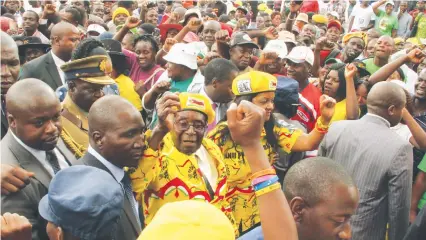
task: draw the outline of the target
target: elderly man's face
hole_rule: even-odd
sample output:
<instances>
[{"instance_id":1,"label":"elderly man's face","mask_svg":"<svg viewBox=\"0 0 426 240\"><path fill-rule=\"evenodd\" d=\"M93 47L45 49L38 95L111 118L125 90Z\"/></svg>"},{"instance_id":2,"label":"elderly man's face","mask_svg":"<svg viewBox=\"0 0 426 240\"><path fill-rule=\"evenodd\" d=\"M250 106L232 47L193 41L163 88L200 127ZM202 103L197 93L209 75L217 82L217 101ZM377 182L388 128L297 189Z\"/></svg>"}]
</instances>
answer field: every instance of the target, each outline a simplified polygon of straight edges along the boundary
<instances>
[{"instance_id":1,"label":"elderly man's face","mask_svg":"<svg viewBox=\"0 0 426 240\"><path fill-rule=\"evenodd\" d=\"M75 102L77 106L84 110L84 111L89 112L90 107L92 106L95 101L104 96L104 94L103 89L104 85L90 83L79 79L78 79L68 82L69 92L71 99Z\"/></svg>"},{"instance_id":2,"label":"elderly man's face","mask_svg":"<svg viewBox=\"0 0 426 240\"><path fill-rule=\"evenodd\" d=\"M104 16L104 6L100 4L97 4L93 6L92 10L92 14L101 18L105 17Z\"/></svg>"},{"instance_id":3,"label":"elderly man's face","mask_svg":"<svg viewBox=\"0 0 426 240\"><path fill-rule=\"evenodd\" d=\"M175 147L181 152L188 155L195 153L200 147L207 127L207 120L205 115L199 112L186 110L186 111L177 112L174 122L173 128L171 132L172 137Z\"/></svg>"},{"instance_id":4,"label":"elderly man's face","mask_svg":"<svg viewBox=\"0 0 426 240\"><path fill-rule=\"evenodd\" d=\"M17 81L20 69L20 63L17 46L8 46L2 43L1 48L0 62L1 64L1 71L0 75L1 79L1 97L4 98L9 88Z\"/></svg>"},{"instance_id":5,"label":"elderly man's face","mask_svg":"<svg viewBox=\"0 0 426 240\"><path fill-rule=\"evenodd\" d=\"M253 47L252 47L248 45L238 45L230 49L230 60L235 64L236 64L240 71L244 70L248 67L250 62L253 55Z\"/></svg>"}]
</instances>

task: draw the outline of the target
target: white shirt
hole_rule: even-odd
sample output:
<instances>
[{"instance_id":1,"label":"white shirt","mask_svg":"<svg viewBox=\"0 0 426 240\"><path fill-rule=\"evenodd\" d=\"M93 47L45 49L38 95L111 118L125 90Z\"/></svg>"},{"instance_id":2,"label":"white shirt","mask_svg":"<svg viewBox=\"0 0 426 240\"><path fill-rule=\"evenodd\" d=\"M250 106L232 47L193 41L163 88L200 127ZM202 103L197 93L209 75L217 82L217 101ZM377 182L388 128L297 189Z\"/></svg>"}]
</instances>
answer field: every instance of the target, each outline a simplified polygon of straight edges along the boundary
<instances>
[{"instance_id":1,"label":"white shirt","mask_svg":"<svg viewBox=\"0 0 426 240\"><path fill-rule=\"evenodd\" d=\"M395 126L390 128L392 129L392 130L400 136L401 136L402 139L408 142L412 136L412 135L407 125L400 123L399 123Z\"/></svg>"},{"instance_id":2,"label":"white shirt","mask_svg":"<svg viewBox=\"0 0 426 240\"><path fill-rule=\"evenodd\" d=\"M354 29L357 30L361 30L361 28L364 28L368 26L370 22L371 21L375 19L375 15L371 6L366 7L368 8L362 8L358 3L353 9L350 17L354 17L352 28L350 31Z\"/></svg>"},{"instance_id":3,"label":"white shirt","mask_svg":"<svg viewBox=\"0 0 426 240\"><path fill-rule=\"evenodd\" d=\"M123 169L118 167L107 160L94 149L89 145L87 152L91 154L105 166L111 173L118 183L119 181L120 185L122 180L123 180L124 176L125 173ZM137 210L139 215L139 209L138 204L135 199L134 196L131 201L131 203L135 206L136 212Z\"/></svg>"},{"instance_id":4,"label":"white shirt","mask_svg":"<svg viewBox=\"0 0 426 240\"><path fill-rule=\"evenodd\" d=\"M28 146L24 143L17 137L15 135L12 131L10 131L12 135L18 143L34 156L47 171L53 177L55 174L51 165L50 164L47 160L46 155L46 151L35 149ZM56 147L54 151L57 157L60 168L64 169L70 166L69 165L66 161L64 157L61 153Z\"/></svg>"},{"instance_id":5,"label":"white shirt","mask_svg":"<svg viewBox=\"0 0 426 240\"><path fill-rule=\"evenodd\" d=\"M210 155L203 145L201 145L199 149L195 152L195 154L198 158L198 164L203 174L207 179L209 183L213 190L215 190L217 186L218 171Z\"/></svg>"},{"instance_id":6,"label":"white shirt","mask_svg":"<svg viewBox=\"0 0 426 240\"><path fill-rule=\"evenodd\" d=\"M61 59L54 54L52 50L50 52L51 54L58 71L62 83L65 84L65 74L60 67L66 63L66 62Z\"/></svg>"}]
</instances>

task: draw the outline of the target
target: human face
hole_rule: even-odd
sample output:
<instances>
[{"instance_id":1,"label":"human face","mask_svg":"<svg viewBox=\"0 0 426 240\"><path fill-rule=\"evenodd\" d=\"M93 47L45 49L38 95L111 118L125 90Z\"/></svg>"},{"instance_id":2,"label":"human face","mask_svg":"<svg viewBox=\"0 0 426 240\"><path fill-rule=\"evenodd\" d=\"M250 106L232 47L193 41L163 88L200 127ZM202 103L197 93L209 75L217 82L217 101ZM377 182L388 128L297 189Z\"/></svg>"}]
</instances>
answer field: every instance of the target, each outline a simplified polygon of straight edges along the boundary
<instances>
[{"instance_id":1,"label":"human face","mask_svg":"<svg viewBox=\"0 0 426 240\"><path fill-rule=\"evenodd\" d=\"M85 8L84 1L80 0L71 0L71 6L82 9L82 10L86 10Z\"/></svg>"},{"instance_id":2,"label":"human face","mask_svg":"<svg viewBox=\"0 0 426 240\"><path fill-rule=\"evenodd\" d=\"M264 16L263 18L264 20L264 24L267 29L268 27L272 26L272 21L269 15L268 16Z\"/></svg>"},{"instance_id":3,"label":"human face","mask_svg":"<svg viewBox=\"0 0 426 240\"><path fill-rule=\"evenodd\" d=\"M215 24L218 22L207 22L209 23L205 24L202 32L202 37L203 41L207 46L210 49L215 42L215 36L216 32L220 31L220 24Z\"/></svg>"},{"instance_id":4,"label":"human face","mask_svg":"<svg viewBox=\"0 0 426 240\"><path fill-rule=\"evenodd\" d=\"M245 70L249 65L251 58L253 55L253 47L252 47L248 45L238 45L230 49L230 59L238 68L241 71Z\"/></svg>"},{"instance_id":5,"label":"human face","mask_svg":"<svg viewBox=\"0 0 426 240\"><path fill-rule=\"evenodd\" d=\"M205 132L207 125L206 116L199 112L187 110L185 111L181 111L177 113L174 122L173 128L171 132L172 139L176 148L182 153L189 155L194 153L200 148Z\"/></svg>"},{"instance_id":6,"label":"human face","mask_svg":"<svg viewBox=\"0 0 426 240\"><path fill-rule=\"evenodd\" d=\"M340 84L340 83L337 70L331 70L325 80L323 93L331 97L335 98Z\"/></svg>"},{"instance_id":7,"label":"human face","mask_svg":"<svg viewBox=\"0 0 426 240\"><path fill-rule=\"evenodd\" d=\"M265 28L265 22L263 17L259 16L256 18L256 24L258 29L262 29Z\"/></svg>"},{"instance_id":8,"label":"human face","mask_svg":"<svg viewBox=\"0 0 426 240\"><path fill-rule=\"evenodd\" d=\"M104 94L103 89L104 85L95 84L91 83L78 79L75 80L71 81L70 81L68 85L69 87L69 91L71 98L76 104L79 107L85 111L88 112L93 103L100 98L104 96Z\"/></svg>"},{"instance_id":9,"label":"human face","mask_svg":"<svg viewBox=\"0 0 426 240\"><path fill-rule=\"evenodd\" d=\"M28 62L45 54L44 49L40 48L26 48L25 51L25 62Z\"/></svg>"},{"instance_id":10,"label":"human face","mask_svg":"<svg viewBox=\"0 0 426 240\"><path fill-rule=\"evenodd\" d=\"M309 75L308 69L307 68L306 63L295 63L289 60L286 63L287 69L287 73L288 77L292 78L299 82L303 82L307 80Z\"/></svg>"},{"instance_id":11,"label":"human face","mask_svg":"<svg viewBox=\"0 0 426 240\"><path fill-rule=\"evenodd\" d=\"M99 149L101 154L115 165L121 167L137 167L140 159L142 158L145 148L144 139L145 125L141 115L136 109L128 107L113 117L115 118L114 125L103 132L93 133L93 137Z\"/></svg>"},{"instance_id":12,"label":"human face","mask_svg":"<svg viewBox=\"0 0 426 240\"><path fill-rule=\"evenodd\" d=\"M277 16L276 14L272 20L272 25L276 27L280 25L281 23L281 15L277 14Z\"/></svg>"},{"instance_id":13,"label":"human face","mask_svg":"<svg viewBox=\"0 0 426 240\"><path fill-rule=\"evenodd\" d=\"M397 52L404 49L405 43L403 42L401 42L395 45L395 52Z\"/></svg>"},{"instance_id":14,"label":"human face","mask_svg":"<svg viewBox=\"0 0 426 240\"><path fill-rule=\"evenodd\" d=\"M375 50L375 46L377 42L377 39L373 39L369 41L367 47L364 52L364 57L369 58L374 57Z\"/></svg>"},{"instance_id":15,"label":"human face","mask_svg":"<svg viewBox=\"0 0 426 240\"><path fill-rule=\"evenodd\" d=\"M346 55L347 59L347 62L351 62L355 59L361 54L364 49L365 45L364 41L360 38L351 38L347 43L344 51Z\"/></svg>"},{"instance_id":16,"label":"human face","mask_svg":"<svg viewBox=\"0 0 426 240\"><path fill-rule=\"evenodd\" d=\"M341 33L340 30L336 27L332 27L328 29L326 33L327 40L334 43L338 43L337 42L339 39Z\"/></svg>"},{"instance_id":17,"label":"human face","mask_svg":"<svg viewBox=\"0 0 426 240\"><path fill-rule=\"evenodd\" d=\"M358 100L358 104L361 105L366 105L367 103L367 98L368 92L367 88L364 84L360 84L362 85L359 85L356 91L356 93Z\"/></svg>"},{"instance_id":18,"label":"human face","mask_svg":"<svg viewBox=\"0 0 426 240\"><path fill-rule=\"evenodd\" d=\"M104 15L104 6L100 4L97 4L93 6L92 10L92 14L99 17L103 19Z\"/></svg>"},{"instance_id":19,"label":"human face","mask_svg":"<svg viewBox=\"0 0 426 240\"><path fill-rule=\"evenodd\" d=\"M305 25L302 29L301 34L300 34L302 37L305 36L309 37L313 39L315 39L316 31L315 27L312 25Z\"/></svg>"},{"instance_id":20,"label":"human face","mask_svg":"<svg viewBox=\"0 0 426 240\"><path fill-rule=\"evenodd\" d=\"M378 39L376 44L375 47L375 56L382 59L388 59L391 54L392 54L394 49L394 45L389 38L385 37L382 37Z\"/></svg>"},{"instance_id":21,"label":"human face","mask_svg":"<svg viewBox=\"0 0 426 240\"><path fill-rule=\"evenodd\" d=\"M23 24L22 26L25 32L29 34L34 34L39 24L38 25L37 16L32 12L26 12L23 14L22 21L23 19Z\"/></svg>"},{"instance_id":22,"label":"human face","mask_svg":"<svg viewBox=\"0 0 426 240\"><path fill-rule=\"evenodd\" d=\"M387 4L385 7L385 11L387 15L391 15L393 10L393 5L391 4Z\"/></svg>"},{"instance_id":23,"label":"human face","mask_svg":"<svg viewBox=\"0 0 426 240\"><path fill-rule=\"evenodd\" d=\"M63 10L59 13L61 20L62 21L67 22L71 24L72 24L77 27L80 24L76 21L74 21L72 14L68 12L66 12Z\"/></svg>"},{"instance_id":24,"label":"human face","mask_svg":"<svg viewBox=\"0 0 426 240\"><path fill-rule=\"evenodd\" d=\"M77 46L80 42L80 34L77 29L78 28L72 28L74 29L65 34L60 38L61 37L55 37L54 40L54 46L51 47L54 48L60 51L62 56L64 56L65 59L62 60L66 61L72 58L71 57L72 52Z\"/></svg>"},{"instance_id":25,"label":"human face","mask_svg":"<svg viewBox=\"0 0 426 240\"><path fill-rule=\"evenodd\" d=\"M15 135L28 146L35 149L46 151L54 149L59 138L62 128L60 116L61 116L61 106L59 100L52 96L46 98L45 96L38 96L33 99L33 103L28 105L28 109L18 111L13 115L8 113L8 119L10 127Z\"/></svg>"},{"instance_id":26,"label":"human face","mask_svg":"<svg viewBox=\"0 0 426 240\"><path fill-rule=\"evenodd\" d=\"M290 203L294 218L295 218L298 231L299 238L305 240L314 240L319 239L323 240L346 239L351 239L351 233L350 218L355 213L359 200L359 194L357 188L352 186L351 187L341 184L336 184L333 188L331 196L312 206L300 198L294 198Z\"/></svg>"},{"instance_id":27,"label":"human face","mask_svg":"<svg viewBox=\"0 0 426 240\"><path fill-rule=\"evenodd\" d=\"M415 85L415 97L421 99L426 99L426 69L423 69L420 73L418 77L418 79Z\"/></svg>"},{"instance_id":28,"label":"human face","mask_svg":"<svg viewBox=\"0 0 426 240\"><path fill-rule=\"evenodd\" d=\"M157 4L158 11L159 13L163 13L166 8L167 3L165 2L167 1L158 1Z\"/></svg>"},{"instance_id":29,"label":"human face","mask_svg":"<svg viewBox=\"0 0 426 240\"><path fill-rule=\"evenodd\" d=\"M274 109L274 104L275 92L264 92L258 94L253 98L252 103L264 109L265 111L265 121L267 121L269 120Z\"/></svg>"},{"instance_id":30,"label":"human face","mask_svg":"<svg viewBox=\"0 0 426 240\"><path fill-rule=\"evenodd\" d=\"M5 6L10 13L15 14L19 9L19 1L15 0L8 0L5 2Z\"/></svg>"},{"instance_id":31,"label":"human face","mask_svg":"<svg viewBox=\"0 0 426 240\"><path fill-rule=\"evenodd\" d=\"M183 71L187 71L187 67L186 69L183 65L181 65L169 62L166 65L166 69L168 73L168 77L174 80L180 81L178 80L185 80L181 78Z\"/></svg>"},{"instance_id":32,"label":"human face","mask_svg":"<svg viewBox=\"0 0 426 240\"><path fill-rule=\"evenodd\" d=\"M229 75L229 79L222 79L218 80L214 79L212 83L213 87L214 90L212 99L214 102L223 103L227 103L233 100L235 96L234 95L232 91L232 85L233 79L237 78L238 72L233 72Z\"/></svg>"},{"instance_id":33,"label":"human face","mask_svg":"<svg viewBox=\"0 0 426 240\"><path fill-rule=\"evenodd\" d=\"M148 42L143 41L139 41L135 46L135 52L138 56L139 65L143 70L147 70L151 69L155 62L155 54L153 50L152 45Z\"/></svg>"},{"instance_id":34,"label":"human face","mask_svg":"<svg viewBox=\"0 0 426 240\"><path fill-rule=\"evenodd\" d=\"M364 6L367 7L369 4L370 0L364 0L360 3Z\"/></svg>"},{"instance_id":35,"label":"human face","mask_svg":"<svg viewBox=\"0 0 426 240\"><path fill-rule=\"evenodd\" d=\"M154 9L150 9L147 13L146 17L146 21L144 22L152 24L155 26L157 26L158 16L158 12Z\"/></svg>"},{"instance_id":36,"label":"human face","mask_svg":"<svg viewBox=\"0 0 426 240\"><path fill-rule=\"evenodd\" d=\"M418 65L417 70L417 74L420 74L422 70L426 68L426 59L425 59Z\"/></svg>"},{"instance_id":37,"label":"human face","mask_svg":"<svg viewBox=\"0 0 426 240\"><path fill-rule=\"evenodd\" d=\"M276 74L280 72L283 66L284 62L281 58L276 58L274 62L266 65L265 68L265 72L272 74Z\"/></svg>"},{"instance_id":38,"label":"human face","mask_svg":"<svg viewBox=\"0 0 426 240\"><path fill-rule=\"evenodd\" d=\"M3 45L1 47L1 53L0 57L1 69L0 75L1 79L1 98L4 99L9 88L17 81L20 69L20 62L17 48L13 46Z\"/></svg>"},{"instance_id":39,"label":"human face","mask_svg":"<svg viewBox=\"0 0 426 240\"><path fill-rule=\"evenodd\" d=\"M244 18L245 16L244 12L242 10L238 9L235 14L235 19L237 19L237 20L241 18Z\"/></svg>"},{"instance_id":40,"label":"human face","mask_svg":"<svg viewBox=\"0 0 426 240\"><path fill-rule=\"evenodd\" d=\"M117 14L114 20L115 25L121 25L125 23L128 17L126 14L122 13L123 14Z\"/></svg>"},{"instance_id":41,"label":"human face","mask_svg":"<svg viewBox=\"0 0 426 240\"><path fill-rule=\"evenodd\" d=\"M180 32L176 29L169 29L167 32L167 37L165 38L173 38Z\"/></svg>"},{"instance_id":42,"label":"human face","mask_svg":"<svg viewBox=\"0 0 426 240\"><path fill-rule=\"evenodd\" d=\"M416 5L419 10L419 11L423 11L425 8L425 1L418 1Z\"/></svg>"},{"instance_id":43,"label":"human face","mask_svg":"<svg viewBox=\"0 0 426 240\"><path fill-rule=\"evenodd\" d=\"M401 2L399 6L400 8L400 12L404 13L405 12L406 12L408 7L408 3L406 2Z\"/></svg>"},{"instance_id":44,"label":"human face","mask_svg":"<svg viewBox=\"0 0 426 240\"><path fill-rule=\"evenodd\" d=\"M322 93L324 85L325 79L325 77L330 68L332 64L327 64L329 65L326 65L322 68L320 69L319 74L319 86Z\"/></svg>"},{"instance_id":45,"label":"human face","mask_svg":"<svg viewBox=\"0 0 426 240\"><path fill-rule=\"evenodd\" d=\"M122 42L122 48L123 48L130 51L135 52L134 50L133 41L134 37L133 39L133 34L126 34L123 39Z\"/></svg>"}]
</instances>

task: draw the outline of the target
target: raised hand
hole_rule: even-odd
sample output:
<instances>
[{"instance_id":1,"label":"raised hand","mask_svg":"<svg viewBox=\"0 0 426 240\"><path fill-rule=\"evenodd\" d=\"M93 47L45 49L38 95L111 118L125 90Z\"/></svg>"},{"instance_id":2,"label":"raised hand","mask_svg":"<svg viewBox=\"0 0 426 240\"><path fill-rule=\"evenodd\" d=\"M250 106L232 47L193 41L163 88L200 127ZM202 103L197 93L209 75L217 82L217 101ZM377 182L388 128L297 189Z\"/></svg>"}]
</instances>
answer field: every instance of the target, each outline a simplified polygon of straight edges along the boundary
<instances>
[{"instance_id":1,"label":"raised hand","mask_svg":"<svg viewBox=\"0 0 426 240\"><path fill-rule=\"evenodd\" d=\"M318 39L317 38L315 50L318 51L324 50L326 48L327 44L327 39L326 37L322 37Z\"/></svg>"},{"instance_id":2,"label":"raised hand","mask_svg":"<svg viewBox=\"0 0 426 240\"><path fill-rule=\"evenodd\" d=\"M135 17L133 17L131 16L126 19L125 26L129 29L131 29L139 26L142 22L143 21Z\"/></svg>"},{"instance_id":3,"label":"raised hand","mask_svg":"<svg viewBox=\"0 0 426 240\"><path fill-rule=\"evenodd\" d=\"M277 39L279 35L278 36L278 32L275 27L271 26L264 30L264 34L267 39Z\"/></svg>"},{"instance_id":4,"label":"raised hand","mask_svg":"<svg viewBox=\"0 0 426 240\"><path fill-rule=\"evenodd\" d=\"M169 52L173 45L177 43L178 41L176 39L172 38L167 38L165 41L164 46L163 44L163 49L165 52Z\"/></svg>"},{"instance_id":5,"label":"raised hand","mask_svg":"<svg viewBox=\"0 0 426 240\"><path fill-rule=\"evenodd\" d=\"M351 79L353 80L358 70L356 66L353 64L348 64L347 66L346 64L345 71L345 78L346 80Z\"/></svg>"},{"instance_id":6,"label":"raised hand","mask_svg":"<svg viewBox=\"0 0 426 240\"><path fill-rule=\"evenodd\" d=\"M197 31L200 27L202 23L203 22L199 19L193 19L191 20L190 20L186 26L187 27L188 27L190 31Z\"/></svg>"},{"instance_id":7,"label":"raised hand","mask_svg":"<svg viewBox=\"0 0 426 240\"><path fill-rule=\"evenodd\" d=\"M156 103L156 108L158 116L158 127L164 131L169 131L172 129L174 116L176 112L180 110L180 102L179 98L178 93L174 93L166 92Z\"/></svg>"},{"instance_id":8,"label":"raised hand","mask_svg":"<svg viewBox=\"0 0 426 240\"><path fill-rule=\"evenodd\" d=\"M261 65L265 65L270 64L275 62L278 57L278 54L275 52L262 52L261 56L260 56L259 60L258 60Z\"/></svg>"},{"instance_id":9,"label":"raised hand","mask_svg":"<svg viewBox=\"0 0 426 240\"><path fill-rule=\"evenodd\" d=\"M221 30L217 32L216 31L215 38L217 42L228 43L230 40L229 32L226 30Z\"/></svg>"},{"instance_id":10,"label":"raised hand","mask_svg":"<svg viewBox=\"0 0 426 240\"><path fill-rule=\"evenodd\" d=\"M422 52L419 48L415 48L411 50L410 50L408 54L407 55L408 60L413 63L416 64L422 63L426 56L424 52Z\"/></svg>"},{"instance_id":11,"label":"raised hand","mask_svg":"<svg viewBox=\"0 0 426 240\"><path fill-rule=\"evenodd\" d=\"M299 12L301 5L299 4L295 1L291 1L289 7L289 9L291 13L295 13Z\"/></svg>"},{"instance_id":12,"label":"raised hand","mask_svg":"<svg viewBox=\"0 0 426 240\"><path fill-rule=\"evenodd\" d=\"M162 81L160 82L156 82L158 83L154 84L153 89L154 93L158 94L158 95L163 93L169 90L170 90L171 83L167 81Z\"/></svg>"},{"instance_id":13,"label":"raised hand","mask_svg":"<svg viewBox=\"0 0 426 240\"><path fill-rule=\"evenodd\" d=\"M326 95L322 95L320 98L320 107L322 122L323 123L327 125L329 124L334 114L335 110L336 100L333 98Z\"/></svg>"}]
</instances>

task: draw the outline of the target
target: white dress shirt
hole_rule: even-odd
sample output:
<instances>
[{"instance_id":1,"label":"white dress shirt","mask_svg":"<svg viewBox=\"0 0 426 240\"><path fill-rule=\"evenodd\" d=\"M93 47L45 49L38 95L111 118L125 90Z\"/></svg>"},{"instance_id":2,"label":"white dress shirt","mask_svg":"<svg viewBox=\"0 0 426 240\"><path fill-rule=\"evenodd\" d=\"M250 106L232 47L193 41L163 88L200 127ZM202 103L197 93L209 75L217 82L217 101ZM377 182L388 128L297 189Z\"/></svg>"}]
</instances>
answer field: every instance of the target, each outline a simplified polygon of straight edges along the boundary
<instances>
[{"instance_id":1,"label":"white dress shirt","mask_svg":"<svg viewBox=\"0 0 426 240\"><path fill-rule=\"evenodd\" d=\"M57 69L62 83L65 84L65 73L62 71L61 66L65 64L66 62L61 59L54 54L53 51L50 51L51 54Z\"/></svg>"},{"instance_id":2,"label":"white dress shirt","mask_svg":"<svg viewBox=\"0 0 426 240\"><path fill-rule=\"evenodd\" d=\"M89 145L87 152L91 154L105 166L111 173L116 180L117 181L121 184L121 182L123 178L125 173L123 169L118 167L107 160L94 149ZM138 204L134 197L133 198L131 201L131 203L135 206L137 206L135 208L139 215L139 209Z\"/></svg>"},{"instance_id":3,"label":"white dress shirt","mask_svg":"<svg viewBox=\"0 0 426 240\"><path fill-rule=\"evenodd\" d=\"M195 152L196 157L197 156L199 168L201 169L201 171L208 181L214 192L216 190L217 184L218 172L214 162L210 155L203 145L201 145L199 149Z\"/></svg>"},{"instance_id":4,"label":"white dress shirt","mask_svg":"<svg viewBox=\"0 0 426 240\"><path fill-rule=\"evenodd\" d=\"M28 146L24 143L17 137L15 135L12 131L10 131L12 135L18 143L34 156L49 173L52 177L55 175L52 167L48 161L47 162L46 151L35 149ZM54 151L57 157L60 168L64 169L70 166L69 165L62 154L61 153L56 147Z\"/></svg>"}]
</instances>

